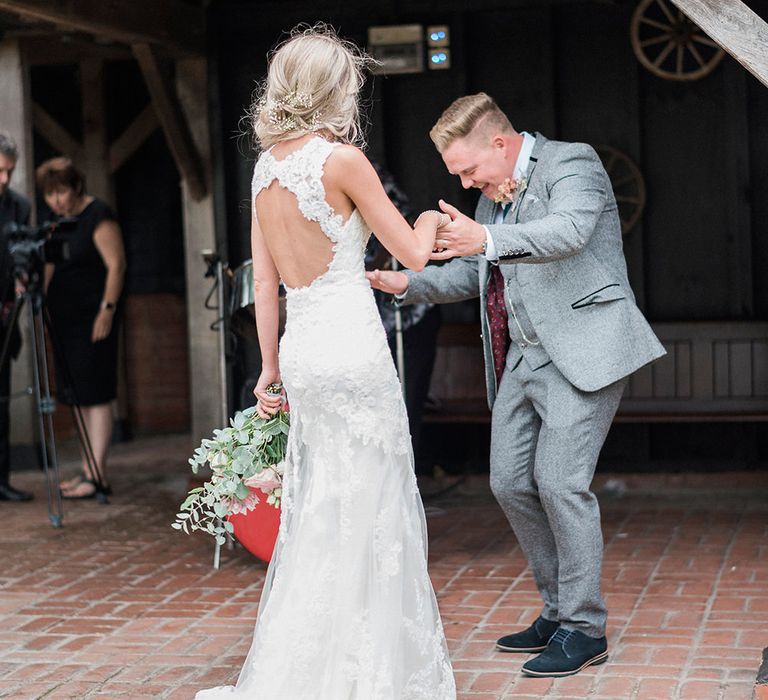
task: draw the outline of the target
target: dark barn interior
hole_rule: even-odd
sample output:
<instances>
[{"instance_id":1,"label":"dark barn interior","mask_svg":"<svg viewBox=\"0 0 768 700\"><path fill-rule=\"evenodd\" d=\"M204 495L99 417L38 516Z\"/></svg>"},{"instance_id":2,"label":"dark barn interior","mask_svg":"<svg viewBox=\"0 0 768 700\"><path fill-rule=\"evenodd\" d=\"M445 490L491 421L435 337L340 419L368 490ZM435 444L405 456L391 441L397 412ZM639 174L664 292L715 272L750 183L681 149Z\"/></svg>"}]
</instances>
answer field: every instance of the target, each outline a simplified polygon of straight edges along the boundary
<instances>
[{"instance_id":1,"label":"dark barn interior","mask_svg":"<svg viewBox=\"0 0 768 700\"><path fill-rule=\"evenodd\" d=\"M768 457L768 282L762 273L768 261L768 180L763 176L768 150L768 91L731 56L700 43L700 65L671 61L671 73L701 72L697 79L682 79L644 66L632 37L638 14L652 20L638 31L653 30L658 5L632 0L472 1L388 3L293 3L214 0L203 9L189 3L206 30L207 98L214 238L233 271L249 257L250 173L255 156L242 120L257 81L264 75L268 51L298 22L326 21L346 37L366 46L370 26L447 25L451 65L446 69L374 76L366 91L369 153L392 173L416 211L434 207L440 196L470 213L477 197L447 173L427 134L446 105L458 96L483 90L494 96L518 130L539 131L550 138L591 143L604 159L620 202L630 279L639 303L669 351L666 358L634 375L602 457L610 469L684 469L760 468ZM190 286L207 285L201 265L185 275L184 208L179 169L167 132L148 116L153 101L145 69L130 48L74 30L57 33L57 24L21 14L19 2L2 4L6 40L18 41L29 67L30 98L35 107L33 165L62 151L62 145L86 141L91 128L88 93L104 101L101 129L108 144L143 122L143 134L100 185L119 211L128 250L127 308L120 412L127 435L182 431L190 427L189 390ZM484 407L477 307L474 301L444 307L423 450L448 470L484 469L489 415ZM230 406L243 405L242 384L254 370L255 339L246 333L230 351ZM659 54L652 35L640 34L649 61ZM747 4L763 18L768 17L768 1L752 0ZM175 45L169 46L166 64L173 80ZM38 196L38 218L46 215Z\"/></svg>"}]
</instances>

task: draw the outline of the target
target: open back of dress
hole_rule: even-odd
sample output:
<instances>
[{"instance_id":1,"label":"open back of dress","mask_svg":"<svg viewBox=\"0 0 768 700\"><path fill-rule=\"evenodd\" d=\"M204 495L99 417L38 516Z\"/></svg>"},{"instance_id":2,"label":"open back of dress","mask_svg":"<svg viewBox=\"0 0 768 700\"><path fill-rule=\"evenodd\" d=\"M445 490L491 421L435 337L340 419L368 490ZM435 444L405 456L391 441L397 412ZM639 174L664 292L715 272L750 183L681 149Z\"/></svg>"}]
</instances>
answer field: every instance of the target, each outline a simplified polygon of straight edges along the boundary
<instances>
[{"instance_id":1,"label":"open back of dress","mask_svg":"<svg viewBox=\"0 0 768 700\"><path fill-rule=\"evenodd\" d=\"M318 277L326 272L334 254L334 243L324 232L318 222L306 220L300 211L296 194L281 185L276 179L255 198L254 205L267 247L275 263L283 283L288 287L299 288L308 286Z\"/></svg>"},{"instance_id":2,"label":"open back of dress","mask_svg":"<svg viewBox=\"0 0 768 700\"><path fill-rule=\"evenodd\" d=\"M302 217L317 224L333 248L324 272L313 266L306 285L287 288L287 321L280 347L280 369L292 410L279 539L267 574L252 646L236 686L199 692L198 700L236 697L264 700L455 700L456 692L441 622L427 570L425 520L414 474L407 419L400 387L373 296L364 274L364 251L369 232L357 211L344 222L326 202L322 179L323 165L334 145L316 137L281 162L265 152L256 165L252 201L275 182L295 196ZM267 241L277 232L265 231Z\"/></svg>"}]
</instances>

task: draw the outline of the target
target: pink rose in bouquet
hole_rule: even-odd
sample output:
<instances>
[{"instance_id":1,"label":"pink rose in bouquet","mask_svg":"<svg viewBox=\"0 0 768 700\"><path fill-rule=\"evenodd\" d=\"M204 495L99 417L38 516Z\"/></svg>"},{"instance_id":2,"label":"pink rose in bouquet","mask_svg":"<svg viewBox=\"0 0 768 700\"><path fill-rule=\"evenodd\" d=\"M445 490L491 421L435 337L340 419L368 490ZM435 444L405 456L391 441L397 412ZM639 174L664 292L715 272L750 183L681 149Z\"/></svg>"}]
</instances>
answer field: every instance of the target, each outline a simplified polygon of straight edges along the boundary
<instances>
[{"instance_id":1,"label":"pink rose in bouquet","mask_svg":"<svg viewBox=\"0 0 768 700\"><path fill-rule=\"evenodd\" d=\"M233 498L228 499L225 501L230 514L244 514L254 509L259 502L259 499L256 493L252 491L250 494L243 499Z\"/></svg>"},{"instance_id":2,"label":"pink rose in bouquet","mask_svg":"<svg viewBox=\"0 0 768 700\"><path fill-rule=\"evenodd\" d=\"M261 471L243 480L243 483L251 489L257 489L268 495L281 486L281 478L278 464L265 468Z\"/></svg>"}]
</instances>

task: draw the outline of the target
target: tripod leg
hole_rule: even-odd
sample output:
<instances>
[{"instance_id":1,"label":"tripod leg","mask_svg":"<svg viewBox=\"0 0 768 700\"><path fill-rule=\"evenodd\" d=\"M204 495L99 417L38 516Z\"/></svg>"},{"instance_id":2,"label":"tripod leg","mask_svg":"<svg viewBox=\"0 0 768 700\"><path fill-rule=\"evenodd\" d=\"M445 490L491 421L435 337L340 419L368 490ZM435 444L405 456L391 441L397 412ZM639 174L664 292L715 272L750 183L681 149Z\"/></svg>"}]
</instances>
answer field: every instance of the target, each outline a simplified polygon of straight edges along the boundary
<instances>
[{"instance_id":1,"label":"tripod leg","mask_svg":"<svg viewBox=\"0 0 768 700\"><path fill-rule=\"evenodd\" d=\"M76 395L75 402L72 406L72 414L79 442L85 462L88 466L91 480L95 482L97 491L96 496L98 501L104 504L109 503L104 487L104 476L94 453L88 432ZM61 350L56 329L44 307L41 307L41 313L44 312L44 321L50 336L54 353L56 356L66 380L73 392L71 376L66 358Z\"/></svg>"},{"instance_id":2,"label":"tripod leg","mask_svg":"<svg viewBox=\"0 0 768 700\"><path fill-rule=\"evenodd\" d=\"M30 305L32 332L31 337L34 360L33 364L34 376L34 388L38 411L41 446L41 455L45 474L49 519L54 527L61 527L63 523L63 507L58 485L60 480L52 417L55 410L55 403L51 397L48 376L48 370L43 321L39 306Z\"/></svg>"}]
</instances>

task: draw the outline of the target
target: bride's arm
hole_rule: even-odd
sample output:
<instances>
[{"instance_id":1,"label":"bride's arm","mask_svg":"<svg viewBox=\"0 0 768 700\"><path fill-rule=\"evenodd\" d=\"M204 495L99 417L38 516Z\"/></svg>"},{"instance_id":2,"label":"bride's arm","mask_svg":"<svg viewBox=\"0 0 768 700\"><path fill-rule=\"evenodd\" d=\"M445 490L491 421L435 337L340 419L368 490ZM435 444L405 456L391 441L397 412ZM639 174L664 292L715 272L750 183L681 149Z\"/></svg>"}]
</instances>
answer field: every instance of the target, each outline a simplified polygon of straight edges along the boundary
<instances>
[{"instance_id":1,"label":"bride's arm","mask_svg":"<svg viewBox=\"0 0 768 700\"><path fill-rule=\"evenodd\" d=\"M435 234L441 218L438 212L429 212L421 215L412 229L387 196L376 172L370 162L360 150L351 146L338 146L326 164L325 173L332 185L339 188L353 203L384 247L405 267L418 271L424 268L435 245Z\"/></svg>"},{"instance_id":2,"label":"bride's arm","mask_svg":"<svg viewBox=\"0 0 768 700\"><path fill-rule=\"evenodd\" d=\"M259 401L257 405L257 412L264 419L277 412L281 404L281 398L267 395L266 388L269 384L280 381L278 354L279 290L279 275L263 237L255 212L252 218L251 239L256 324L262 360L262 370L254 392Z\"/></svg>"}]
</instances>

